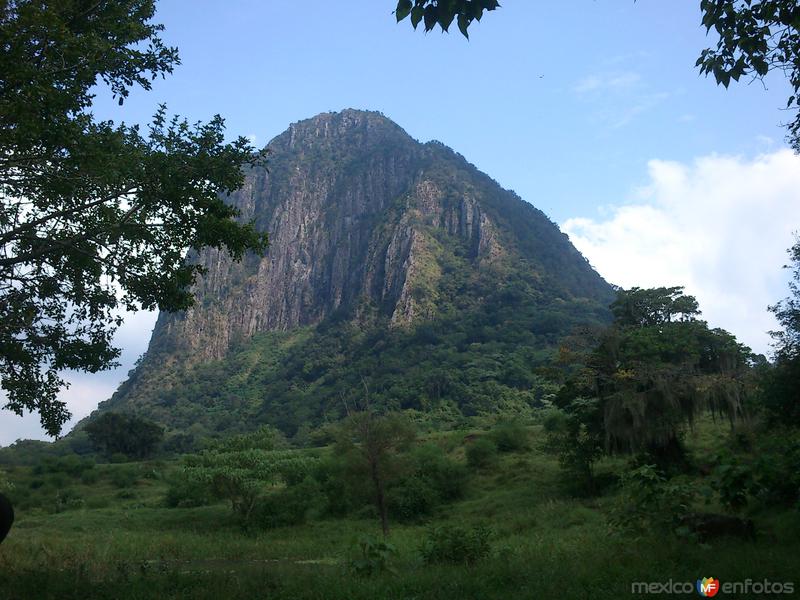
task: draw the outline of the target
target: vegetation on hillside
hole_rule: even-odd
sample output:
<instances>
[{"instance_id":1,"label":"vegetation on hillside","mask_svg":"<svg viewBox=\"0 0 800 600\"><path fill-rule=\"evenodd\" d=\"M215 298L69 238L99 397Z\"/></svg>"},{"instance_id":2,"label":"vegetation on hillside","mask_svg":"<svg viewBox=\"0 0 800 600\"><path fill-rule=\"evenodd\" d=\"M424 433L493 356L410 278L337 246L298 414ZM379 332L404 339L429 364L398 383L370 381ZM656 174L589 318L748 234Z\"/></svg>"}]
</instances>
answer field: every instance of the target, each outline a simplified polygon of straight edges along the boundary
<instances>
[{"instance_id":1,"label":"vegetation on hillside","mask_svg":"<svg viewBox=\"0 0 800 600\"><path fill-rule=\"evenodd\" d=\"M610 598L631 593L636 582L689 581L708 574L727 582L764 581L791 586L800 549L800 431L789 419L776 426L782 405L770 396L775 375L788 367L783 361L767 367L725 332L708 328L698 317L698 303L679 288L621 291L612 307L616 321L589 341L562 348L563 382L524 410L512 403L472 415L430 407L389 413L363 378L343 400L350 417L297 431L291 439L273 426L230 437L205 436L196 452L144 462L95 463L104 455L77 455L62 441L62 456L46 456L27 466L14 460L27 446L0 450L3 490L18 506L18 524L0 551L0 585L20 597L136 597L157 592L163 597L245 597L268 586L273 597L327 597L368 598L406 596L445 598L468 594L498 599L522 591L545 596ZM796 298L794 294L775 309L790 312ZM751 586L736 597L759 597L762 593Z\"/></svg>"}]
</instances>

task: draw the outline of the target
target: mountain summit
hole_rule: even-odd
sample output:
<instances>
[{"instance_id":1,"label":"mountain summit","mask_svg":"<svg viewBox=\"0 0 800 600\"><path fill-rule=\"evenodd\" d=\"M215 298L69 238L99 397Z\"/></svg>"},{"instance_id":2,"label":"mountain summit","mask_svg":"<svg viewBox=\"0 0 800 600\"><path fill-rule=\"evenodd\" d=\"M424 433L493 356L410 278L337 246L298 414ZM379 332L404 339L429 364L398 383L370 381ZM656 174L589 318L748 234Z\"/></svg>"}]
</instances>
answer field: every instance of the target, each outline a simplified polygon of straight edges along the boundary
<instances>
[{"instance_id":1,"label":"mountain summit","mask_svg":"<svg viewBox=\"0 0 800 600\"><path fill-rule=\"evenodd\" d=\"M296 123L269 143L269 169L253 168L243 187L229 198L246 219L270 234L270 249L262 256L251 255L235 264L224 251L205 249L189 256L207 269L195 285L196 305L184 313L159 315L147 354L128 379L102 408L138 412L176 428L246 429L267 421L293 434L301 425L319 423L367 382L377 399L396 407L430 409L443 404L468 413L488 409L500 402L536 403L544 371L560 339L579 325L605 321L612 290L544 213L505 189L440 142L419 143L381 113L345 109Z\"/></svg>"}]
</instances>

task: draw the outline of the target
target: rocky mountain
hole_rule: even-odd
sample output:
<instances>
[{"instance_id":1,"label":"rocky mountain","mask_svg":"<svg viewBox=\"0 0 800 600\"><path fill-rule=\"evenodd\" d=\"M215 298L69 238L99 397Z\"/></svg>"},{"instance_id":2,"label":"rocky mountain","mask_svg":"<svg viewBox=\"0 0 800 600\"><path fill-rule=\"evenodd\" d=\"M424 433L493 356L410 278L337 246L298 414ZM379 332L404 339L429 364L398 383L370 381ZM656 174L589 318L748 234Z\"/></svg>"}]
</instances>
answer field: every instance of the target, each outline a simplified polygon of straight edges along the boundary
<instances>
[{"instance_id":1,"label":"rocky mountain","mask_svg":"<svg viewBox=\"0 0 800 600\"><path fill-rule=\"evenodd\" d=\"M113 397L100 408L140 412L179 430L244 430L267 420L292 434L337 412L350 394L362 393L365 382L380 401L406 408L428 409L444 406L463 413L489 409L500 402L534 404L547 386L547 369L559 340L580 326L605 321L612 290L548 218L439 142L419 143L380 113L345 109L296 123L269 143L269 166L248 171L244 187L230 197L242 216L270 234L270 249L262 256L250 255L237 264L224 252L206 248L189 256L207 269L195 285L196 306L182 314L160 314L146 356Z\"/></svg>"}]
</instances>

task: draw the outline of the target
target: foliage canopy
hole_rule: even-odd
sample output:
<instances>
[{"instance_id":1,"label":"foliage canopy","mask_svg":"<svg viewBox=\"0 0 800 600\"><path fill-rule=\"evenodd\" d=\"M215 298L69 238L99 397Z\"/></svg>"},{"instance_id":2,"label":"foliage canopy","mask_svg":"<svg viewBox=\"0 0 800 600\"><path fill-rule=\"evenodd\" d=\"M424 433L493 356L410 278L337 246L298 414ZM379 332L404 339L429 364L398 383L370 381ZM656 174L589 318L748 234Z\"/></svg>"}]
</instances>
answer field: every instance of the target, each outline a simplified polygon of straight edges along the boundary
<instances>
[{"instance_id":1,"label":"foliage canopy","mask_svg":"<svg viewBox=\"0 0 800 600\"><path fill-rule=\"evenodd\" d=\"M152 80L170 73L179 60L177 49L165 46L159 36L162 26L152 23L154 0L44 2L40 0L21 0L0 5L0 218L0 376L8 401L6 407L21 415L24 410L38 411L45 431L56 436L70 414L56 393L64 384L59 373L65 369L80 369L92 372L111 367L120 352L110 344L115 327L120 324L119 309L158 308L170 311L187 308L193 301L188 289L201 266L184 262L188 247L225 247L237 258L249 249L261 251L268 240L250 225L235 222L236 212L220 196L241 186L243 163L260 160L246 139L225 143L223 120L218 116L205 124L170 118L162 105L145 133L135 126L95 120L91 112L95 84L108 89L121 105L134 87L150 90Z\"/></svg>"},{"instance_id":2,"label":"foliage canopy","mask_svg":"<svg viewBox=\"0 0 800 600\"><path fill-rule=\"evenodd\" d=\"M786 267L791 269L792 273L789 283L790 295L769 308L783 328L772 333L775 351L775 362L772 368L767 371L764 384L766 406L772 421L795 425L800 424L800 388L797 383L800 379L800 239L789 250L791 263Z\"/></svg>"},{"instance_id":3,"label":"foliage canopy","mask_svg":"<svg viewBox=\"0 0 800 600\"><path fill-rule=\"evenodd\" d=\"M426 32L431 30L438 24L444 32L448 31L453 21L456 20L459 30L465 37L469 38L468 29L472 21L480 21L485 11L492 11L501 6L497 0L399 0L395 12L398 23L408 17L415 30L421 21Z\"/></svg>"},{"instance_id":4,"label":"foliage canopy","mask_svg":"<svg viewBox=\"0 0 800 600\"><path fill-rule=\"evenodd\" d=\"M793 121L788 124L789 135L788 140L796 152L800 152L800 102L800 7L795 0L701 0L702 23L708 31L714 30L720 36L716 47L703 50L696 64L705 75L712 74L717 82L727 88L731 80L737 81L745 75L761 80L771 71L779 71L786 76L793 90L786 107L796 113Z\"/></svg>"},{"instance_id":5,"label":"foliage canopy","mask_svg":"<svg viewBox=\"0 0 800 600\"><path fill-rule=\"evenodd\" d=\"M787 107L796 113L793 121L787 124L789 142L796 152L800 152L800 49L800 7L795 0L701 0L702 24L709 32L713 29L719 36L716 47L703 49L696 63L701 73L714 76L717 83L727 88L732 80L737 82L745 75L761 81L770 71L781 71L787 78L794 92L787 101ZM422 21L426 32L431 30L438 24L445 33L455 19L464 37L469 37L468 30L473 21L480 21L484 11L493 11L501 6L497 0L399 0L395 12L398 23L408 17L415 29Z\"/></svg>"},{"instance_id":6,"label":"foliage canopy","mask_svg":"<svg viewBox=\"0 0 800 600\"><path fill-rule=\"evenodd\" d=\"M108 456L119 453L131 458L144 458L152 454L163 437L164 433L162 428L151 421L132 415L110 412L101 415L85 426L90 441L95 448Z\"/></svg>"},{"instance_id":7,"label":"foliage canopy","mask_svg":"<svg viewBox=\"0 0 800 600\"><path fill-rule=\"evenodd\" d=\"M656 461L667 463L681 459L679 436L685 424L691 423L699 412L706 410L725 415L732 420L741 416L749 385L748 376L752 353L730 334L720 329L709 329L705 322L696 318L699 313L696 299L683 294L682 288L645 289L620 290L617 300L610 306L617 319L587 361L586 367L559 392L557 404L569 414L571 426L565 429L575 439L598 440L602 434L607 449L628 452L649 452ZM593 443L588 444L586 457L592 458ZM591 459L583 462L589 468Z\"/></svg>"}]
</instances>

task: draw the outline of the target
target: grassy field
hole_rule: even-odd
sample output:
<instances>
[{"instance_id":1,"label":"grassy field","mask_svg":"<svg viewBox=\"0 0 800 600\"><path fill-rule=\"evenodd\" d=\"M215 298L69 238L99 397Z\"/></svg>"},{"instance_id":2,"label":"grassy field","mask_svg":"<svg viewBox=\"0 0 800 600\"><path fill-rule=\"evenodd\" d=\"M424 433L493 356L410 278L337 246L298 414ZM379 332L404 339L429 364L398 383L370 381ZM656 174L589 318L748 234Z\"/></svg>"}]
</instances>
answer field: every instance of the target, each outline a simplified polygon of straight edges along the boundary
<instances>
[{"instance_id":1,"label":"grassy field","mask_svg":"<svg viewBox=\"0 0 800 600\"><path fill-rule=\"evenodd\" d=\"M28 467L12 469L9 474L15 486L37 486L28 501L20 504L14 529L0 548L0 599L286 598L298 599L451 598L585 598L590 599L638 597L630 591L633 582L690 582L712 576L723 582L752 580L800 583L800 515L795 511L751 513L759 534L754 543L728 537L705 545L653 533L634 538L614 533L607 524L608 510L615 500L612 486L603 497L583 500L570 497L555 460L535 449L539 430L532 429L533 450L501 455L494 467L472 472L465 499L441 508L425 522L392 525L389 541L397 551L390 561L391 570L367 577L354 575L348 564L358 553L358 539L381 534L375 517L313 520L303 525L245 533L224 503L195 508L165 508L164 499L169 471L178 468L177 462L98 465L92 478L51 482ZM449 523L465 526L485 525L491 529L491 555L472 565L428 565L421 560L420 547L431 527ZM716 443L718 427L706 422L690 436L690 445L699 453ZM463 432L444 434L438 440L449 447L453 458L464 460ZM52 495L59 508L33 507L37 493ZM727 597L765 597L739 594Z\"/></svg>"}]
</instances>

